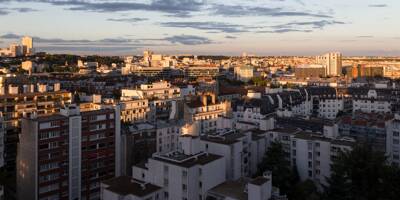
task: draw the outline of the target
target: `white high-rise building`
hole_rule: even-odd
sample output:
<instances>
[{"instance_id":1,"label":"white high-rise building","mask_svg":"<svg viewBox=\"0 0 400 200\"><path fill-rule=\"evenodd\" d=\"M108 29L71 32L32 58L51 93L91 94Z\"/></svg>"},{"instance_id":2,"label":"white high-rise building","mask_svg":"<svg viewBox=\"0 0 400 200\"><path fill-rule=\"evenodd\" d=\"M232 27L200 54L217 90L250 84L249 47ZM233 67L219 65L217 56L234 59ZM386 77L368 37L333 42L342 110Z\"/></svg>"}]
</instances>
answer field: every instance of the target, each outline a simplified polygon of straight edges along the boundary
<instances>
[{"instance_id":1,"label":"white high-rise building","mask_svg":"<svg viewBox=\"0 0 400 200\"><path fill-rule=\"evenodd\" d=\"M339 52L330 52L332 53L327 53L323 55L319 56L316 57L316 62L319 64L325 65L326 69L326 75L329 76L340 76L342 73L342 54Z\"/></svg>"},{"instance_id":2,"label":"white high-rise building","mask_svg":"<svg viewBox=\"0 0 400 200\"><path fill-rule=\"evenodd\" d=\"M30 55L34 53L33 45L33 41L32 37L25 36L24 38L23 36L21 43L22 41L22 45L24 50L24 54L26 55Z\"/></svg>"}]
</instances>

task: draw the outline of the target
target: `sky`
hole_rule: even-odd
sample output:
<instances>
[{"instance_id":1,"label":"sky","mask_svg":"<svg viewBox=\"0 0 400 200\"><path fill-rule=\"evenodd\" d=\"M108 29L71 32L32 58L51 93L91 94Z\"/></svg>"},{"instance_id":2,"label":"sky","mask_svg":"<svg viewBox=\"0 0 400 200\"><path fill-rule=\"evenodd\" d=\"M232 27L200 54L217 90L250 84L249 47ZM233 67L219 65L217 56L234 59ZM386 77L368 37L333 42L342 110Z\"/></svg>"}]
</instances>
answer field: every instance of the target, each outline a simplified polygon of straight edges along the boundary
<instances>
[{"instance_id":1,"label":"sky","mask_svg":"<svg viewBox=\"0 0 400 200\"><path fill-rule=\"evenodd\" d=\"M36 50L54 53L61 53L113 55L136 55L145 50L168 54L227 55L240 55L244 52L256 55L316 55L331 51L340 51L346 56L400 56L400 0L395 0L0 0L0 47L5 47L12 42L18 42L23 35L33 36Z\"/></svg>"}]
</instances>

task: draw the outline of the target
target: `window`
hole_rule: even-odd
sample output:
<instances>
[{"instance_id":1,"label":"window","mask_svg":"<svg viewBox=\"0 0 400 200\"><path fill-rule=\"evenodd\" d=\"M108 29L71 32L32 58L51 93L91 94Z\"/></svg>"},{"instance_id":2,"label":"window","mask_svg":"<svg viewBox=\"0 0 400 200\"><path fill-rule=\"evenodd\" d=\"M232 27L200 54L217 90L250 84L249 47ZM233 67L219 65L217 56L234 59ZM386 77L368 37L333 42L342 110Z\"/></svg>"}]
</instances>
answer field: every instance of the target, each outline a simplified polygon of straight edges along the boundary
<instances>
[{"instance_id":1,"label":"window","mask_svg":"<svg viewBox=\"0 0 400 200\"><path fill-rule=\"evenodd\" d=\"M182 171L182 177L185 178L187 177L187 171Z\"/></svg>"},{"instance_id":2,"label":"window","mask_svg":"<svg viewBox=\"0 0 400 200\"><path fill-rule=\"evenodd\" d=\"M164 187L167 187L169 183L168 179L166 178L164 178Z\"/></svg>"},{"instance_id":3,"label":"window","mask_svg":"<svg viewBox=\"0 0 400 200\"><path fill-rule=\"evenodd\" d=\"M399 144L399 139L393 139L393 144Z\"/></svg>"},{"instance_id":4,"label":"window","mask_svg":"<svg viewBox=\"0 0 400 200\"><path fill-rule=\"evenodd\" d=\"M50 123L50 126L53 127L59 126L61 124L60 121L54 121Z\"/></svg>"},{"instance_id":5,"label":"window","mask_svg":"<svg viewBox=\"0 0 400 200\"><path fill-rule=\"evenodd\" d=\"M398 137L399 137L399 132L395 131L393 132L393 136Z\"/></svg>"},{"instance_id":6,"label":"window","mask_svg":"<svg viewBox=\"0 0 400 200\"><path fill-rule=\"evenodd\" d=\"M308 145L308 150L312 150L312 143L310 142L306 145Z\"/></svg>"},{"instance_id":7,"label":"window","mask_svg":"<svg viewBox=\"0 0 400 200\"><path fill-rule=\"evenodd\" d=\"M164 172L167 173L168 173L168 169L169 170L167 165L165 165L164 168Z\"/></svg>"}]
</instances>

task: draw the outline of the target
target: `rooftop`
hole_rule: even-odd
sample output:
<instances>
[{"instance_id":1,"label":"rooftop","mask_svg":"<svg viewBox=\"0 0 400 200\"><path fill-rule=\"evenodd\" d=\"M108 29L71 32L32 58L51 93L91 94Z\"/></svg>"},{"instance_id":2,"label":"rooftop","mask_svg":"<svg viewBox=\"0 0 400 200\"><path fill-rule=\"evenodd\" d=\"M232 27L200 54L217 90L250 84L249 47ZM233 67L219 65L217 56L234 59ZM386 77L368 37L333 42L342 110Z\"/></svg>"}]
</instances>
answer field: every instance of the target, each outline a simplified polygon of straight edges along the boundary
<instances>
[{"instance_id":1,"label":"rooftop","mask_svg":"<svg viewBox=\"0 0 400 200\"><path fill-rule=\"evenodd\" d=\"M103 183L109 186L106 189L110 191L124 196L129 195L133 195L139 197L143 197L155 192L156 192L162 189L161 187L148 183L143 182L132 178L127 176L121 176L108 180Z\"/></svg>"},{"instance_id":2,"label":"rooftop","mask_svg":"<svg viewBox=\"0 0 400 200\"><path fill-rule=\"evenodd\" d=\"M241 133L237 132L236 132L232 129L219 129L216 131L210 132L201 137L201 140L209 142L222 144L229 145L239 142L239 138L245 137L245 135Z\"/></svg>"},{"instance_id":3,"label":"rooftop","mask_svg":"<svg viewBox=\"0 0 400 200\"><path fill-rule=\"evenodd\" d=\"M221 195L227 197L231 197L232 199L243 200L248 200L248 194L244 192L248 181L244 179L238 179L240 180L232 181L227 181L215 187L210 190L210 193L215 194Z\"/></svg>"},{"instance_id":4,"label":"rooftop","mask_svg":"<svg viewBox=\"0 0 400 200\"><path fill-rule=\"evenodd\" d=\"M221 158L222 158L222 156L206 153L203 152L198 154L192 155L187 155L183 153L178 151L174 151L167 154L159 154L153 155L152 159L160 161L179 166L186 168L188 168L192 167L196 165L204 165L212 162Z\"/></svg>"}]
</instances>

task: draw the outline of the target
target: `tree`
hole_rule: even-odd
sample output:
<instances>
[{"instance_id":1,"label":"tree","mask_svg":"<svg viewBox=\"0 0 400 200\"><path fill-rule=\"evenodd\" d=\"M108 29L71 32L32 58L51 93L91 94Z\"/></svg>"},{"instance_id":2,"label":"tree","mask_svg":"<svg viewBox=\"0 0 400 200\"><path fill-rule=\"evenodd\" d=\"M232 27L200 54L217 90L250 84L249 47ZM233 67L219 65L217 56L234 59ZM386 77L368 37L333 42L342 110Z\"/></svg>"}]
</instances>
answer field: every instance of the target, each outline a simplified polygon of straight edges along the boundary
<instances>
[{"instance_id":1,"label":"tree","mask_svg":"<svg viewBox=\"0 0 400 200\"><path fill-rule=\"evenodd\" d=\"M294 186L291 190L288 196L289 196L289 199L304 200L319 200L321 199L321 195L318 190L317 186L315 184L312 180L305 180L307 181L300 182L295 185Z\"/></svg>"},{"instance_id":2,"label":"tree","mask_svg":"<svg viewBox=\"0 0 400 200\"><path fill-rule=\"evenodd\" d=\"M261 163L258 166L258 170L256 175L258 176L262 175L266 171L272 171L272 184L276 187L278 187L283 194L288 194L290 189L294 185L298 182L298 178L295 171L290 165L290 162L286 158L286 154L283 149L282 144L278 142L272 142L271 145L266 152Z\"/></svg>"},{"instance_id":3,"label":"tree","mask_svg":"<svg viewBox=\"0 0 400 200\"><path fill-rule=\"evenodd\" d=\"M336 199L353 200L370 200L397 199L400 195L399 187L400 183L400 170L396 167L387 165L386 158L383 152L377 151L372 148L371 145L363 144L354 147L352 151L345 152L341 152L338 157L333 163L331 168L332 174L327 180L328 186L324 186L325 190L324 199L332 200Z\"/></svg>"}]
</instances>

